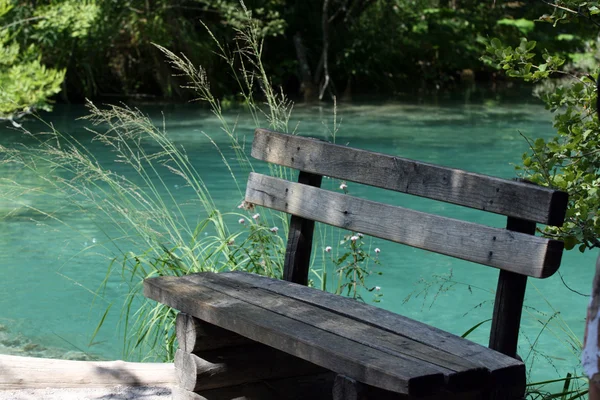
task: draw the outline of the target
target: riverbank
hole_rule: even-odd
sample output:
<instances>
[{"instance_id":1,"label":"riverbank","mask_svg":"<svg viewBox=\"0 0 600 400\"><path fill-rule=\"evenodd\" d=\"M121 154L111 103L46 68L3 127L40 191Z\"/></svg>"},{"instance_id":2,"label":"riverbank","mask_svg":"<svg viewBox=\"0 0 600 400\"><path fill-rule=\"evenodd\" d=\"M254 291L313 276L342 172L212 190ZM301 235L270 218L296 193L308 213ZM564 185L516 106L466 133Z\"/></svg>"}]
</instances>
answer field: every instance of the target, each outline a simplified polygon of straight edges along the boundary
<instances>
[{"instance_id":1,"label":"riverbank","mask_svg":"<svg viewBox=\"0 0 600 400\"><path fill-rule=\"evenodd\" d=\"M76 361L0 355L0 400L32 400L36 399L53 400L113 399L118 400L140 399L149 400L170 399L172 387L176 384L173 364L153 363L135 363L120 361Z\"/></svg>"}]
</instances>

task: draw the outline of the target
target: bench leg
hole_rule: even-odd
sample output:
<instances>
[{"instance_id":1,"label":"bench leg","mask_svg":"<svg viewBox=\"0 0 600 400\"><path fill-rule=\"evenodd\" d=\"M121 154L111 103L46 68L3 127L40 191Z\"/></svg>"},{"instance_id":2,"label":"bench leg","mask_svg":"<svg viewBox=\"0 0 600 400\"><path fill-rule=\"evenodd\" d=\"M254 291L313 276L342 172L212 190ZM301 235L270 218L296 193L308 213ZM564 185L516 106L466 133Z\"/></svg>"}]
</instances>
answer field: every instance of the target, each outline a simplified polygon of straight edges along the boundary
<instances>
[{"instance_id":1,"label":"bench leg","mask_svg":"<svg viewBox=\"0 0 600 400\"><path fill-rule=\"evenodd\" d=\"M337 375L335 378L333 387L332 396L333 400L365 400L367 399L365 386L361 383L342 375Z\"/></svg>"}]
</instances>

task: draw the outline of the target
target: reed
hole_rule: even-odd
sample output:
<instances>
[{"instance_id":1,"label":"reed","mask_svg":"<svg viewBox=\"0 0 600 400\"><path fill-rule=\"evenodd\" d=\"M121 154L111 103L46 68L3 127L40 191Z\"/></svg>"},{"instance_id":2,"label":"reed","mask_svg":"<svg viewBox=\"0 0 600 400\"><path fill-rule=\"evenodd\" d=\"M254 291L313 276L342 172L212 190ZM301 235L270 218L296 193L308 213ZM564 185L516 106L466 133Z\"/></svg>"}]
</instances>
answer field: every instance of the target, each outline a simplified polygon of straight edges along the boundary
<instances>
[{"instance_id":1,"label":"reed","mask_svg":"<svg viewBox=\"0 0 600 400\"><path fill-rule=\"evenodd\" d=\"M107 307L90 339L90 345L105 326L107 314L120 307L123 357L132 360L172 360L176 349L173 310L145 299L142 294L142 281L148 277L170 275L178 276L205 271L241 270L279 278L282 274L288 223L287 215L255 209L243 203L237 210L223 210L217 207L205 182L184 149L170 139L165 123L159 126L140 110L123 105L98 106L88 101L89 114L85 118L94 139L111 151L120 168L116 170L101 164L77 137L62 133L48 125L48 132L35 133L21 127L22 133L36 139L37 146L0 149L1 162L14 164L43 182L34 189L43 195L60 196L71 203L106 233L107 240L92 244L90 248L101 246L113 254L104 279L95 293L97 301L103 301ZM271 84L262 61L263 49L261 22L241 3L245 21L236 31L236 40L232 47L225 46L207 29L214 41L217 51L239 84L240 97L255 126L291 133L290 122L293 104ZM208 134L208 141L221 156L223 164L238 192L231 195L243 198L243 188L248 172L255 170L248 155L245 135L225 115L220 101L212 94L205 70L192 64L184 55L178 55L163 47L157 46L176 73L186 80L185 86L197 93L197 100L209 106L236 157L231 162ZM368 274L361 238L340 251L342 258L347 253L354 261L347 265L337 265L335 292L347 287L350 295L358 299ZM193 193L192 203L182 204L164 178L166 170L181 181L180 187ZM29 190L14 179L2 178L2 193L16 200ZM313 269L311 275L321 288L327 288L327 270L324 266ZM110 296L109 284L115 281L126 288L126 295L117 299ZM271 174L289 178L292 172L286 168L271 166ZM183 210L193 205L200 216L199 221L191 221ZM55 214L36 209L41 215L64 224ZM328 228L319 228L329 236L338 235L337 244L344 233L333 234ZM334 114L333 138L338 128Z\"/></svg>"}]
</instances>

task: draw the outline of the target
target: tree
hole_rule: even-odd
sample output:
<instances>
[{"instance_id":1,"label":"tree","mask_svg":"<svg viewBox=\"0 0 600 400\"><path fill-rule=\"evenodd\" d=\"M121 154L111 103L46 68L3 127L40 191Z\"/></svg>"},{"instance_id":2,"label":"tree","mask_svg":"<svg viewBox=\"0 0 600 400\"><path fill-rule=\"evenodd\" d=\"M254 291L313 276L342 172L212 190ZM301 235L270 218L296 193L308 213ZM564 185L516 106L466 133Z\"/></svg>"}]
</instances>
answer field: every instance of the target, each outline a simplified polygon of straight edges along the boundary
<instances>
[{"instance_id":1,"label":"tree","mask_svg":"<svg viewBox=\"0 0 600 400\"><path fill-rule=\"evenodd\" d=\"M11 0L0 0L0 118L13 119L34 109L49 109L50 105L49 98L59 92L65 75L65 71L46 67L41 61L41 55L38 47L32 44L25 46L21 45L15 38L24 25L33 21L41 22L44 17L40 15L36 16L23 17Z\"/></svg>"}]
</instances>

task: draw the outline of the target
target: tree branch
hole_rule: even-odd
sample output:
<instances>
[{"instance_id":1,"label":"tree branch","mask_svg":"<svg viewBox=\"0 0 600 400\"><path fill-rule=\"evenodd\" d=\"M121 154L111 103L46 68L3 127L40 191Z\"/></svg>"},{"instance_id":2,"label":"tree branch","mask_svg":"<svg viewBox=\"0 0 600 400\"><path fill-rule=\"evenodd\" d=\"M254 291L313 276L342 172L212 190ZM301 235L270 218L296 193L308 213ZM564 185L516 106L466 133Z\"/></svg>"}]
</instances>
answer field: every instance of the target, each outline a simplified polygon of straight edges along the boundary
<instances>
[{"instance_id":1,"label":"tree branch","mask_svg":"<svg viewBox=\"0 0 600 400\"><path fill-rule=\"evenodd\" d=\"M552 3L546 0L538 0L545 4L556 9L560 9L561 10L587 19L592 23L597 26L600 27L600 23L594 20L591 16L592 15L586 15L579 10L574 10L567 7L561 6L557 4Z\"/></svg>"},{"instance_id":2,"label":"tree branch","mask_svg":"<svg viewBox=\"0 0 600 400\"><path fill-rule=\"evenodd\" d=\"M0 29L6 29L16 25L22 24L24 23L33 21L48 18L45 16L39 16L35 17L32 17L16 21L13 22L7 25L0 27Z\"/></svg>"}]
</instances>

